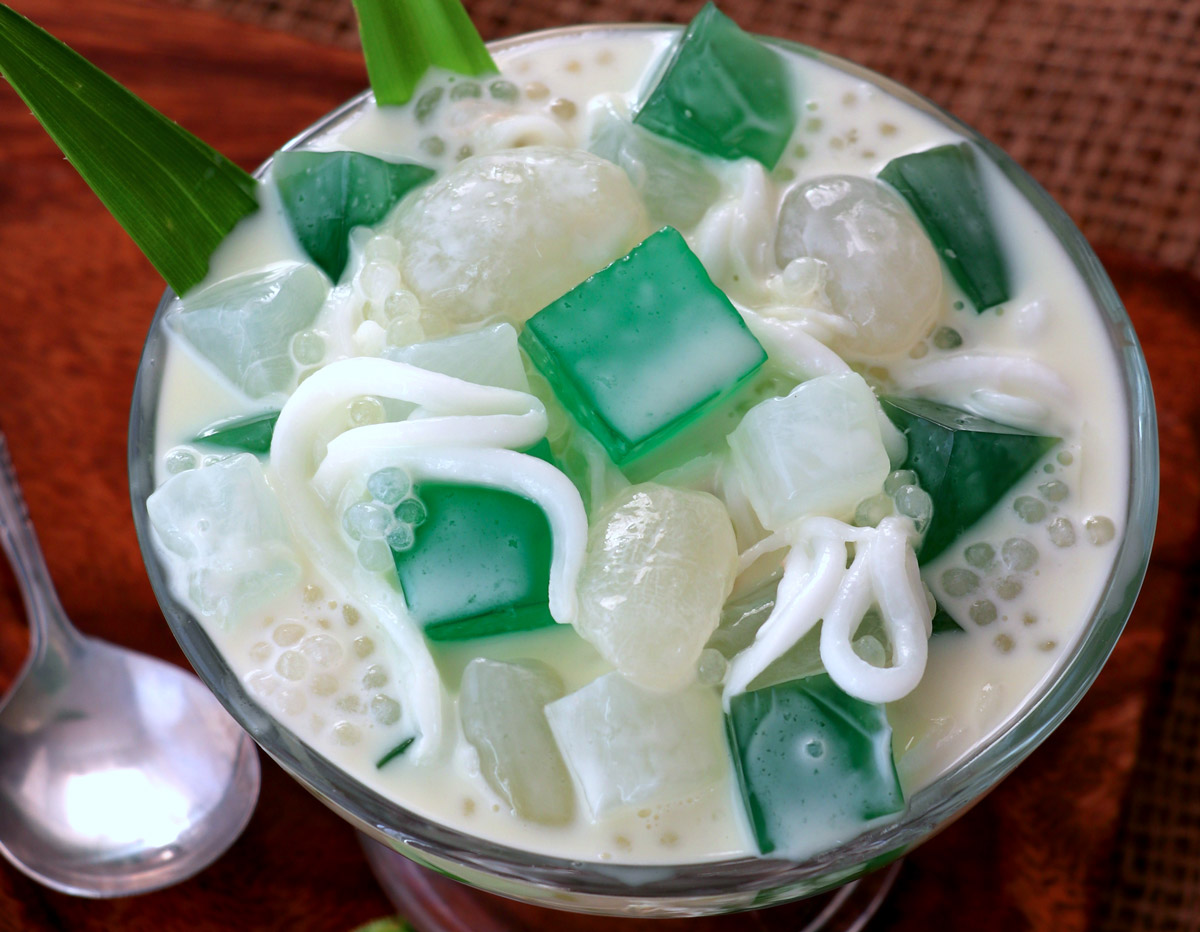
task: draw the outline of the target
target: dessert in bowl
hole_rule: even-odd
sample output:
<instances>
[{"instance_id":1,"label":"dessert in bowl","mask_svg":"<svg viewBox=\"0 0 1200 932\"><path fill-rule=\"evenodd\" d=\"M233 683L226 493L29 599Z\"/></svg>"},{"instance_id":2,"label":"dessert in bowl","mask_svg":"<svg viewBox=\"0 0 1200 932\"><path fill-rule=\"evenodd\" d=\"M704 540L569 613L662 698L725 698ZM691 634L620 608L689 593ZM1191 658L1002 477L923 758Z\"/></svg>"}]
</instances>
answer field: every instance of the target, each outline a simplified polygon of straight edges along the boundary
<instances>
[{"instance_id":1,"label":"dessert in bowl","mask_svg":"<svg viewBox=\"0 0 1200 932\"><path fill-rule=\"evenodd\" d=\"M900 855L980 798L1058 724L1098 673L1128 615L1148 558L1158 484L1149 380L1132 329L1095 257L1066 217L1009 158L925 101L860 68L787 42L751 39L708 10L689 27L596 27L551 31L492 45L500 75L428 74L408 106L380 108L364 93L306 132L263 168L262 206L214 255L209 281L180 300L168 292L152 325L134 402L129 459L136 521L155 592L194 667L262 746L300 781L359 828L422 863L506 896L588 911L688 914L765 905L825 890Z\"/></svg>"}]
</instances>

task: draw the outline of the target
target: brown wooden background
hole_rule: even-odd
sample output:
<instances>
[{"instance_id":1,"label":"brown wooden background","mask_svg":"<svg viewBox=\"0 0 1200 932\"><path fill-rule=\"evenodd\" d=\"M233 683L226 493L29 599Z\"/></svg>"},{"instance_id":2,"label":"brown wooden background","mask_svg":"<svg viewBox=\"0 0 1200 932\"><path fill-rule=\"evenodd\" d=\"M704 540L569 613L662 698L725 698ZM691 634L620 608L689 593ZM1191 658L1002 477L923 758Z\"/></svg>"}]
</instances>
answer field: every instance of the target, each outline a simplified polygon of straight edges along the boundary
<instances>
[{"instance_id":1,"label":"brown wooden background","mask_svg":"<svg viewBox=\"0 0 1200 932\"><path fill-rule=\"evenodd\" d=\"M907 860L896 891L870 929L923 932L933 925L965 930L1200 929L1200 788L1181 782L1180 755L1200 742L1194 717L1179 716L1180 702L1200 702L1200 628L1196 623L1196 549L1200 534L1200 409L1194 386L1200 354L1200 285L1185 272L1200 246L1175 219L1144 211L1091 232L1142 337L1157 392L1163 455L1163 505L1151 571L1131 623L1099 681L1067 723L982 804ZM134 537L125 471L126 424L138 355L162 283L7 87L0 85L0 414L54 576L69 614L85 631L185 664L150 593ZM200 10L164 0L14 0L13 7L44 25L153 104L248 168L321 114L366 85L364 67L342 32L286 31L231 21L213 0ZM0 861L0 930L346 930L389 911L348 828L265 760L263 798L245 836L213 867L176 889L129 900L90 903L46 891ZM0 569L0 690L18 669L27 644L22 609L12 577ZM1164 180L1149 166L1139 180L1146 190L1195 179L1186 133L1175 134ZM874 36L883 31L865 3L846 0L835 8L860 11L823 21L836 32L857 20ZM530 2L547 26L579 11L595 15L597 2ZM948 37L970 26L972 4L940 1L927 9L944 17ZM1166 38L1196 47L1197 4L1185 4ZM946 77L946 97L985 98L997 85L965 83ZM507 29L503 4L481 4L485 37ZM695 4L644 4L644 18L669 18ZM779 34L815 15L815 4L790 12ZM1046 184L1062 173L1056 164L1028 166ZM942 68L965 48L951 42L932 62ZM1167 228L1175 232L1155 244L1142 233ZM1019 119L1008 145L1022 152ZM1075 180L1088 155L1075 151ZM1106 201L1099 214L1112 219L1118 209Z\"/></svg>"}]
</instances>

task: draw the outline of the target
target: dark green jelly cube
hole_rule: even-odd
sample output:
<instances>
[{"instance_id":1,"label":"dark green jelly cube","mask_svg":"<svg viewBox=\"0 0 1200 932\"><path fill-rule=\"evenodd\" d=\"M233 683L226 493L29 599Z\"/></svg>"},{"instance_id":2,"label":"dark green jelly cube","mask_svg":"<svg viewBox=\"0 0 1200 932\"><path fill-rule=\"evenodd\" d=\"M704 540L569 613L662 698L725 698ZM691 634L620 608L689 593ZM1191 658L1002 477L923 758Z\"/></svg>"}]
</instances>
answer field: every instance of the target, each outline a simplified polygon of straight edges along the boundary
<instances>
[{"instance_id":1,"label":"dark green jelly cube","mask_svg":"<svg viewBox=\"0 0 1200 932\"><path fill-rule=\"evenodd\" d=\"M713 283L678 231L666 226L630 252L530 318L519 341L569 413L601 442L618 467L676 435L724 400L753 375L766 360L766 354L726 296Z\"/></svg>"},{"instance_id":2,"label":"dark green jelly cube","mask_svg":"<svg viewBox=\"0 0 1200 932\"><path fill-rule=\"evenodd\" d=\"M1002 496L1050 450L1061 438L1035 435L925 399L892 398L881 399L886 414L907 435L908 456L901 468L916 472L920 486L932 497L933 514L918 556L921 563L931 560L995 506Z\"/></svg>"},{"instance_id":3,"label":"dark green jelly cube","mask_svg":"<svg viewBox=\"0 0 1200 932\"><path fill-rule=\"evenodd\" d=\"M979 312L1007 301L1011 296L1007 264L991 219L973 149L966 143L942 146L893 159L880 173L879 177L893 186L911 206L957 284Z\"/></svg>"},{"instance_id":4,"label":"dark green jelly cube","mask_svg":"<svg viewBox=\"0 0 1200 932\"><path fill-rule=\"evenodd\" d=\"M634 118L635 124L706 154L725 159L751 157L771 169L775 166L791 138L796 122L790 77L781 55L744 32L710 2L692 19L650 95Z\"/></svg>"},{"instance_id":5,"label":"dark green jelly cube","mask_svg":"<svg viewBox=\"0 0 1200 932\"><path fill-rule=\"evenodd\" d=\"M350 232L354 227L377 224L409 190L431 178L435 172L424 166L408 163L393 163L359 153L342 151L332 152L282 151L275 154L272 175L290 224L304 250L336 285L348 261Z\"/></svg>"},{"instance_id":6,"label":"dark green jelly cube","mask_svg":"<svg viewBox=\"0 0 1200 932\"><path fill-rule=\"evenodd\" d=\"M193 439L194 443L239 450L259 454L269 454L275 424L281 412L269 411L261 414L233 418L213 424L198 433Z\"/></svg>"},{"instance_id":7,"label":"dark green jelly cube","mask_svg":"<svg viewBox=\"0 0 1200 932\"><path fill-rule=\"evenodd\" d=\"M740 790L761 854L785 853L814 838L838 842L854 837L869 821L904 810L905 803L893 760L890 729L883 706L858 700L841 691L828 675L820 674L733 696L726 722Z\"/></svg>"},{"instance_id":8,"label":"dark green jelly cube","mask_svg":"<svg viewBox=\"0 0 1200 932\"><path fill-rule=\"evenodd\" d=\"M542 508L519 495L496 489L467 485L422 483L416 491L426 510L426 519L414 528L414 543L410 549L393 552L393 559L409 610L431 640L460 640L530 629L554 623L547 606L552 533Z\"/></svg>"}]
</instances>

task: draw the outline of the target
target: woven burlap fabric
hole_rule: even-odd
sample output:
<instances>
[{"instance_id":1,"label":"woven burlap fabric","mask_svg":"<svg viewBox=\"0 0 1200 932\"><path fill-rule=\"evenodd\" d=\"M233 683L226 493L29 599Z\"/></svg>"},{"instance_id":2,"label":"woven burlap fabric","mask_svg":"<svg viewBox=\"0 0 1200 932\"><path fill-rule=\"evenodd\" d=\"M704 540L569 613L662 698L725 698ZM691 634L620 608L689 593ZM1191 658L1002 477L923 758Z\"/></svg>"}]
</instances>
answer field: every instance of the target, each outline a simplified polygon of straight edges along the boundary
<instances>
[{"instance_id":1,"label":"woven burlap fabric","mask_svg":"<svg viewBox=\"0 0 1200 932\"><path fill-rule=\"evenodd\" d=\"M1200 2L1177 0L807 0L726 0L720 5L748 29L801 41L852 59L902 82L942 105L1010 152L1067 210L1094 245L1123 249L1200 275ZM701 4L697 0L476 0L467 4L484 37L495 38L532 29L582 22L619 21L686 21ZM174 0L336 44L354 45L358 40L350 0Z\"/></svg>"}]
</instances>

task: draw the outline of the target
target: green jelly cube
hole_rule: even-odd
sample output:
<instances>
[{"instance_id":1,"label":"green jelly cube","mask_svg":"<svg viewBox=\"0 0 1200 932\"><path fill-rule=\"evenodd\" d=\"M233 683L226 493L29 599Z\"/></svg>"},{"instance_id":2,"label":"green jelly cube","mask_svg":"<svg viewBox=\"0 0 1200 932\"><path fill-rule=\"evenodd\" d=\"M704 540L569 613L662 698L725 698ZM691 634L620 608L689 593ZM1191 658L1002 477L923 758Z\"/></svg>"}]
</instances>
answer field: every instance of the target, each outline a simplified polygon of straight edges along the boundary
<instances>
[{"instance_id":1,"label":"green jelly cube","mask_svg":"<svg viewBox=\"0 0 1200 932\"><path fill-rule=\"evenodd\" d=\"M916 472L920 485L932 498L933 514L918 556L922 564L934 558L999 502L1000 498L1052 448L1060 438L1030 434L926 399L882 398L885 413L907 435L908 456L901 468Z\"/></svg>"},{"instance_id":2,"label":"green jelly cube","mask_svg":"<svg viewBox=\"0 0 1200 932\"><path fill-rule=\"evenodd\" d=\"M211 425L198 433L193 439L193 443L225 448L235 449L257 454L269 454L275 424L281 412L269 411L264 413L223 420Z\"/></svg>"},{"instance_id":3,"label":"green jelly cube","mask_svg":"<svg viewBox=\"0 0 1200 932\"><path fill-rule=\"evenodd\" d=\"M788 69L779 54L746 33L710 2L692 19L651 94L634 117L635 124L708 155L731 160L746 156L756 159L770 169L775 167L793 132L796 121Z\"/></svg>"},{"instance_id":4,"label":"green jelly cube","mask_svg":"<svg viewBox=\"0 0 1200 932\"><path fill-rule=\"evenodd\" d=\"M727 718L727 732L742 797L761 853L787 853L815 839L832 844L852 838L871 820L902 811L905 805L892 754L890 729L883 706L849 697L824 673L733 696Z\"/></svg>"},{"instance_id":5,"label":"green jelly cube","mask_svg":"<svg viewBox=\"0 0 1200 932\"><path fill-rule=\"evenodd\" d=\"M942 146L893 159L878 176L893 186L907 201L924 227L953 277L978 312L1002 303L1011 297L1007 265L991 220L973 149L966 143Z\"/></svg>"},{"instance_id":6,"label":"green jelly cube","mask_svg":"<svg viewBox=\"0 0 1200 932\"><path fill-rule=\"evenodd\" d=\"M415 527L412 548L391 553L409 610L431 640L461 640L536 628L554 623L547 604L552 543L549 523L542 509L527 499L506 491L467 485L422 483L416 491L427 512L426 519Z\"/></svg>"},{"instance_id":7,"label":"green jelly cube","mask_svg":"<svg viewBox=\"0 0 1200 932\"><path fill-rule=\"evenodd\" d=\"M290 224L304 250L335 284L339 281L348 260L350 232L354 227L377 224L408 191L433 177L433 169L410 163L393 163L359 153L343 151L333 152L281 151L275 155L272 174Z\"/></svg>"},{"instance_id":8,"label":"green jelly cube","mask_svg":"<svg viewBox=\"0 0 1200 932\"><path fill-rule=\"evenodd\" d=\"M569 413L600 441L618 467L677 434L716 406L752 376L766 360L766 354L725 295L712 283L700 262L677 231L667 226L531 318L519 341Z\"/></svg>"}]
</instances>

